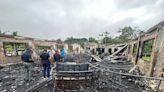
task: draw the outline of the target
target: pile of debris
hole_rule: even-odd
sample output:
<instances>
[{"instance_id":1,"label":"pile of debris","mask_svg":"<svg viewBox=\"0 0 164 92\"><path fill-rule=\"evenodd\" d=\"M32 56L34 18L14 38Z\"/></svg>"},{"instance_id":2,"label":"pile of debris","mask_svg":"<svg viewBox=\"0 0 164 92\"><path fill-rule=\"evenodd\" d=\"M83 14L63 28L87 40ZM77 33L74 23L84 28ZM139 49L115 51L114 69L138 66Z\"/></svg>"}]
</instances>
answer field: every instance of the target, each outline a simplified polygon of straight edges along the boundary
<instances>
[{"instance_id":1,"label":"pile of debris","mask_svg":"<svg viewBox=\"0 0 164 92\"><path fill-rule=\"evenodd\" d=\"M112 60L102 60L101 62L93 63L92 63L95 67L96 68L100 70L100 73L99 80L97 80L97 89L95 89L99 92L109 92L107 91L114 92L146 92L153 92L153 90L149 87L147 86L145 81L148 81L142 78L138 77L130 76L127 75L135 75L142 76L142 75L139 70L138 70L136 66L134 66L131 62L127 61L114 60L116 61L114 62L112 62Z\"/></svg>"},{"instance_id":2,"label":"pile of debris","mask_svg":"<svg viewBox=\"0 0 164 92\"><path fill-rule=\"evenodd\" d=\"M94 92L155 92L147 85L147 81L148 83L149 79L152 80L152 78L147 78L142 75L137 67L138 66L134 66L133 63L126 60L120 59L113 59L112 57L108 57L110 58L108 61L108 58L104 58L102 59L97 56L85 54L75 54L73 55L67 55L65 59L65 61L68 61L72 63L74 62L78 63L77 64L78 67L80 63L85 63L89 64L89 69L93 71L97 71L96 73L92 73L96 76L96 80L92 81L92 87L89 87L88 90L92 90ZM24 80L25 76L24 77L25 73L24 66L20 63L21 64L10 65L0 69L0 92L25 92L33 86L39 83L45 84L42 77L42 68L40 64L39 63L35 63L33 68L32 71L32 81L27 82ZM47 89L40 91L42 92L46 92L49 88L47 86ZM38 91L36 92L40 92L37 89L39 89L39 86L35 89ZM52 90L54 86L52 84L51 86ZM69 70L71 68L66 68L66 70ZM79 74L79 72L76 73ZM71 81L70 85L72 83Z\"/></svg>"},{"instance_id":3,"label":"pile of debris","mask_svg":"<svg viewBox=\"0 0 164 92\"><path fill-rule=\"evenodd\" d=\"M41 79L42 81L42 75L41 66L38 64L34 64L34 66L32 70L32 76L31 78L32 80L28 82L24 80L25 76L24 77L25 73L25 70L23 66L23 64L19 63L21 64L16 64L7 66L1 69L0 72L0 92L24 92L33 85L37 84Z\"/></svg>"}]
</instances>

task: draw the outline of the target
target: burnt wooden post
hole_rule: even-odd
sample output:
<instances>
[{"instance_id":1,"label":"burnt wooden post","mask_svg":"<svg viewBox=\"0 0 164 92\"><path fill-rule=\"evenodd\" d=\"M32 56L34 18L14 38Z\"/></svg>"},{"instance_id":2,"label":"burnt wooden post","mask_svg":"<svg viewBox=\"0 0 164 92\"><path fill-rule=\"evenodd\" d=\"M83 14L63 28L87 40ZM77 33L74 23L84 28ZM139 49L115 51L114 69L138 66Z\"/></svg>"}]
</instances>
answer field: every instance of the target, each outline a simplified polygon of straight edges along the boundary
<instances>
[{"instance_id":1,"label":"burnt wooden post","mask_svg":"<svg viewBox=\"0 0 164 92\"><path fill-rule=\"evenodd\" d=\"M154 72L154 68L156 64L158 54L158 50L156 51L153 52L153 53L151 65L149 75L150 76L152 77Z\"/></svg>"},{"instance_id":2,"label":"burnt wooden post","mask_svg":"<svg viewBox=\"0 0 164 92\"><path fill-rule=\"evenodd\" d=\"M137 63L139 56L140 44L141 37L139 36L137 43L137 50L135 58L135 65L137 65Z\"/></svg>"},{"instance_id":3,"label":"burnt wooden post","mask_svg":"<svg viewBox=\"0 0 164 92\"><path fill-rule=\"evenodd\" d=\"M159 80L158 82L156 91L159 92L160 92L159 89L160 91L160 87L162 80ZM164 75L162 73L160 77L163 77Z\"/></svg>"},{"instance_id":4,"label":"burnt wooden post","mask_svg":"<svg viewBox=\"0 0 164 92\"><path fill-rule=\"evenodd\" d=\"M158 55L158 50L156 45L157 37L157 35L154 39L153 50L151 56L152 57L151 60L150 68L149 75L150 76L152 77L154 72L154 68L156 64Z\"/></svg>"}]
</instances>

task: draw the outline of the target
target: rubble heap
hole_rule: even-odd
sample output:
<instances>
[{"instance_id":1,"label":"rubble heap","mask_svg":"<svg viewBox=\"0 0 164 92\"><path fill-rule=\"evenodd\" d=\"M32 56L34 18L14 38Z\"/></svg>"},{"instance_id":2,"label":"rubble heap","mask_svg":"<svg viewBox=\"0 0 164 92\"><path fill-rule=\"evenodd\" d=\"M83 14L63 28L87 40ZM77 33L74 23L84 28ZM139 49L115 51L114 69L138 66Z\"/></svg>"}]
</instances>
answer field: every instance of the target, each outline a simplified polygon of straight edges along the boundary
<instances>
[{"instance_id":1,"label":"rubble heap","mask_svg":"<svg viewBox=\"0 0 164 92\"><path fill-rule=\"evenodd\" d=\"M97 86L96 91L101 92L144 92L142 91L147 92L154 92L151 88L147 86L145 81L148 81L143 79L142 78L129 76L123 75L118 73L130 74L129 73L129 71L134 67L132 63L127 61L119 61L119 59L116 63L116 61L114 62L105 60L103 61L96 64L98 65L94 64L99 68L100 72L99 79L97 82ZM141 76L140 71L136 68L132 73L136 75L137 75ZM113 72L108 72L108 70L111 71Z\"/></svg>"},{"instance_id":2,"label":"rubble heap","mask_svg":"<svg viewBox=\"0 0 164 92\"><path fill-rule=\"evenodd\" d=\"M34 66L32 70L32 80L28 82L24 80L25 76L24 75L25 73L23 65L20 63L21 64L16 64L8 66L5 66L7 67L1 69L0 72L0 92L26 92L24 91L33 85L37 84L40 80L42 80L41 66L38 64L34 64Z\"/></svg>"}]
</instances>

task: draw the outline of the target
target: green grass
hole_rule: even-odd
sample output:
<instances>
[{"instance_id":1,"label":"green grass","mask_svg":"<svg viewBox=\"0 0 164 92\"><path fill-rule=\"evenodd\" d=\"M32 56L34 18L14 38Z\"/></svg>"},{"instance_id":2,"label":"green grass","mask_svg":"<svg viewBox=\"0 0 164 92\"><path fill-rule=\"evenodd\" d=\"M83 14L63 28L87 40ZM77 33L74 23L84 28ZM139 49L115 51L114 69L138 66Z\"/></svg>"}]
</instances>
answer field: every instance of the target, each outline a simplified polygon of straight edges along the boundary
<instances>
[{"instance_id":1,"label":"green grass","mask_svg":"<svg viewBox=\"0 0 164 92\"><path fill-rule=\"evenodd\" d=\"M145 61L149 61L150 62L151 61L151 57L149 56L144 56L141 58Z\"/></svg>"}]
</instances>

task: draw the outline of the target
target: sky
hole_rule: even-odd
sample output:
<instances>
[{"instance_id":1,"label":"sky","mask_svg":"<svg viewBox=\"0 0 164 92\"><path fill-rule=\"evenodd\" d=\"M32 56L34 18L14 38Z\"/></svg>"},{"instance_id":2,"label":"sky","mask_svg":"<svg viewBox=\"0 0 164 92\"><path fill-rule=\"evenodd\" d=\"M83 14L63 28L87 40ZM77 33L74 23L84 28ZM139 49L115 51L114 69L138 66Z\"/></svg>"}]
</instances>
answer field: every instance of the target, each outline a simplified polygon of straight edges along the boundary
<instances>
[{"instance_id":1,"label":"sky","mask_svg":"<svg viewBox=\"0 0 164 92\"><path fill-rule=\"evenodd\" d=\"M102 32L108 31L112 37L119 35L117 32L119 28L126 26L138 27L142 30L147 30L152 27L156 24L164 20L164 0L0 0L0 29L3 31L9 31L10 33L14 31L18 31L18 34L24 36L37 38L44 39L59 39L57 38L65 39L68 37L75 37L79 38L86 37L98 37Z\"/></svg>"}]
</instances>

